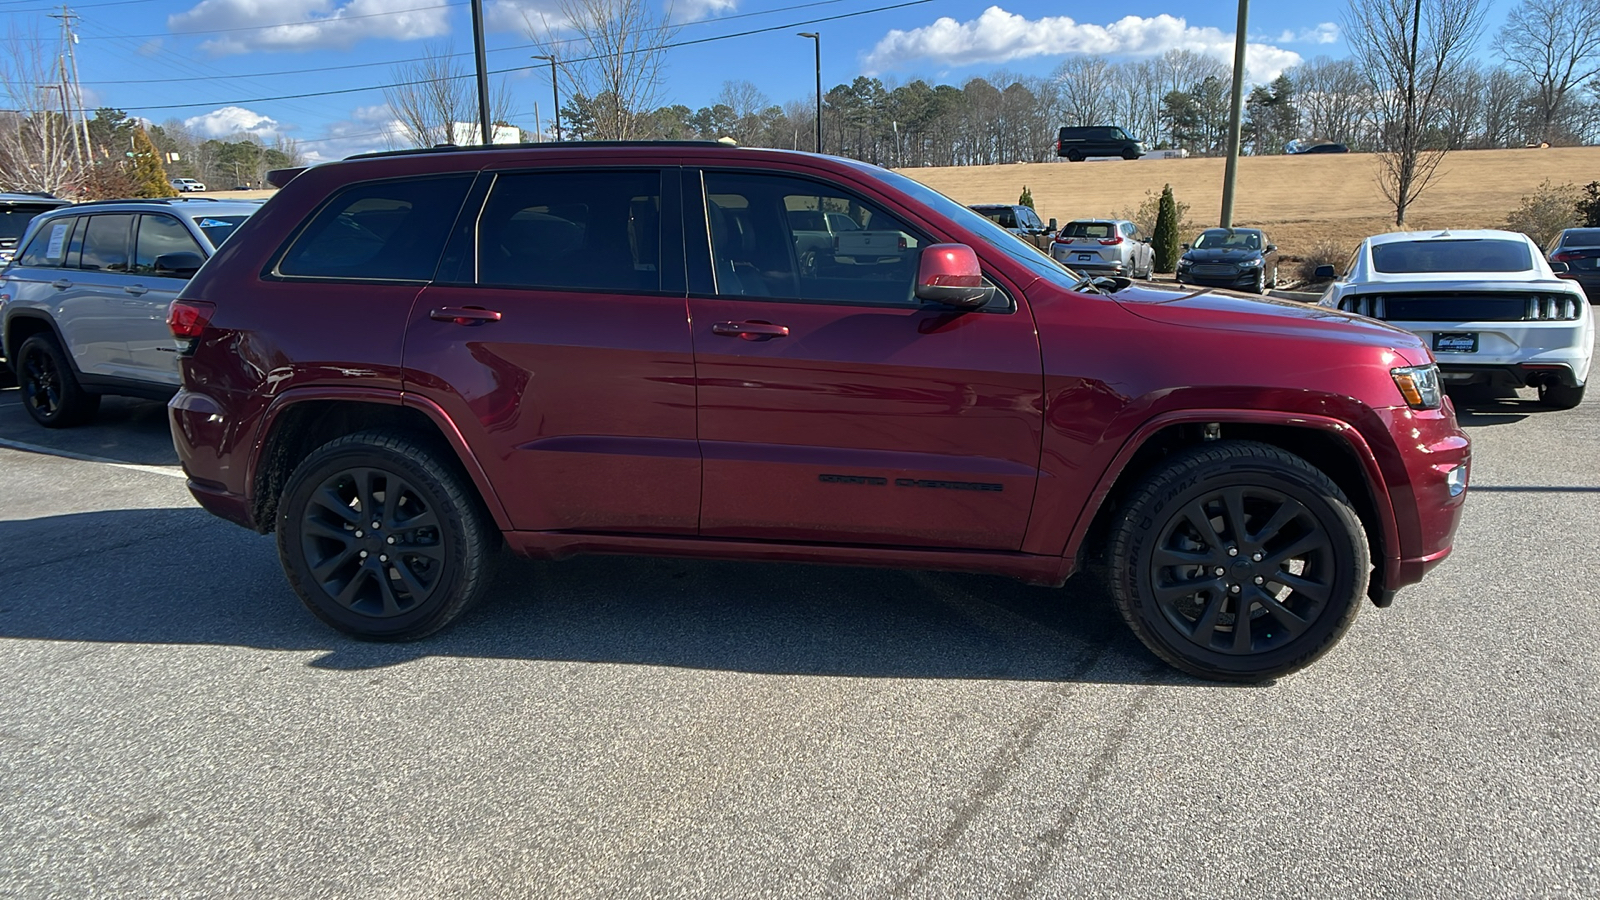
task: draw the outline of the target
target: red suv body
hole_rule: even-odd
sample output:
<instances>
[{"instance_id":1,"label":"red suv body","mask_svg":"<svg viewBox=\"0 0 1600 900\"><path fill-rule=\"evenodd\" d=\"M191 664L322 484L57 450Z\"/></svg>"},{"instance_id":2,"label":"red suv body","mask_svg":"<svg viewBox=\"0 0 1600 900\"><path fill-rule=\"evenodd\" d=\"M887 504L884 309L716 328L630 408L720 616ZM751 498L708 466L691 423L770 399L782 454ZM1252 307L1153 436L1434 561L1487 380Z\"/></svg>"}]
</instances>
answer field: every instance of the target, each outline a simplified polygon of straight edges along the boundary
<instances>
[{"instance_id":1,"label":"red suv body","mask_svg":"<svg viewBox=\"0 0 1600 900\"><path fill-rule=\"evenodd\" d=\"M814 155L685 144L543 146L383 154L315 167L293 178L192 281L173 307L174 331L191 340L171 427L194 496L212 513L261 532L277 530L286 573L309 607L330 624L362 637L405 639L438 629L481 591L481 558L499 542L533 557L609 552L884 565L987 572L1058 585L1088 560L1108 559L1117 604L1146 645L1171 663L1206 677L1256 679L1300 668L1337 641L1366 595L1382 606L1449 553L1464 497L1469 447L1418 338L1370 320L1286 302L1082 280L977 215L912 180L864 164ZM849 245L821 246L790 227L818 209L848 213L862 226Z\"/></svg>"}]
</instances>

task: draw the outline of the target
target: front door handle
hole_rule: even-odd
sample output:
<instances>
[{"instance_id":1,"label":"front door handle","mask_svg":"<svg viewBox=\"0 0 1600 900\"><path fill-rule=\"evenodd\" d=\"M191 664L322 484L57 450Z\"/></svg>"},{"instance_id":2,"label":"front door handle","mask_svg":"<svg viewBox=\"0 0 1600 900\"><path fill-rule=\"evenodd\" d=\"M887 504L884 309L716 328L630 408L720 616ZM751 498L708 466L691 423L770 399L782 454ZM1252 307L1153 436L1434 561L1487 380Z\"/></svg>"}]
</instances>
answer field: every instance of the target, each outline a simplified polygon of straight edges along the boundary
<instances>
[{"instance_id":1,"label":"front door handle","mask_svg":"<svg viewBox=\"0 0 1600 900\"><path fill-rule=\"evenodd\" d=\"M138 284L128 285L124 286L124 291L129 294L135 296L140 296L148 292L148 288Z\"/></svg>"},{"instance_id":2,"label":"front door handle","mask_svg":"<svg viewBox=\"0 0 1600 900\"><path fill-rule=\"evenodd\" d=\"M442 307L431 311L430 316L433 320L452 322L459 325L479 325L490 322L499 322L502 318L501 312L478 307Z\"/></svg>"},{"instance_id":3,"label":"front door handle","mask_svg":"<svg viewBox=\"0 0 1600 900\"><path fill-rule=\"evenodd\" d=\"M51 283L53 287L59 290L64 290L69 288L73 285L70 280L63 278Z\"/></svg>"},{"instance_id":4,"label":"front door handle","mask_svg":"<svg viewBox=\"0 0 1600 900\"><path fill-rule=\"evenodd\" d=\"M712 325L712 334L724 336L738 336L745 340L756 341L789 336L788 326L777 325L762 321L749 321L747 322L720 322Z\"/></svg>"}]
</instances>

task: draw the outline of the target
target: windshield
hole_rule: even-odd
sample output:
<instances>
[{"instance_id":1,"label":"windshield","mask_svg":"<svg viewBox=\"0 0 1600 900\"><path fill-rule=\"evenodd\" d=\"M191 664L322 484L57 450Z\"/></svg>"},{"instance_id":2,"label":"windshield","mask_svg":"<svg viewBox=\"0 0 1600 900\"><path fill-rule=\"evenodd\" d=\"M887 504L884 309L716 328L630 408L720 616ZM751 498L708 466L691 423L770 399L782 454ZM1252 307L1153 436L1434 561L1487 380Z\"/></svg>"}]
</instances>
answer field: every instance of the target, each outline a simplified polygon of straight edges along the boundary
<instances>
[{"instance_id":1,"label":"windshield","mask_svg":"<svg viewBox=\"0 0 1600 900\"><path fill-rule=\"evenodd\" d=\"M1257 250L1261 249L1260 233L1248 231L1231 231L1223 229L1214 229L1203 232L1193 243L1194 249L1212 249Z\"/></svg>"},{"instance_id":2,"label":"windshield","mask_svg":"<svg viewBox=\"0 0 1600 900\"><path fill-rule=\"evenodd\" d=\"M224 241L249 217L245 215L220 215L216 216L203 216L196 219L196 223L210 241L214 247L220 248Z\"/></svg>"},{"instance_id":3,"label":"windshield","mask_svg":"<svg viewBox=\"0 0 1600 900\"><path fill-rule=\"evenodd\" d=\"M16 241L22 236L31 220L39 214L55 207L24 207L14 207L0 208L0 240Z\"/></svg>"},{"instance_id":4,"label":"windshield","mask_svg":"<svg viewBox=\"0 0 1600 900\"><path fill-rule=\"evenodd\" d=\"M1010 232L1000 227L990 220L936 191L903 175L885 170L867 168L864 164L858 171L866 172L909 195L914 199L976 234L989 244L1024 266L1039 277L1050 280L1070 289L1082 279L1078 274L1056 263Z\"/></svg>"},{"instance_id":5,"label":"windshield","mask_svg":"<svg viewBox=\"0 0 1600 900\"><path fill-rule=\"evenodd\" d=\"M1370 252L1374 269L1379 272L1401 274L1446 273L1490 273L1527 271L1532 268L1531 254L1526 244L1519 241L1496 239L1459 239L1446 240L1405 241L1372 245Z\"/></svg>"}]
</instances>

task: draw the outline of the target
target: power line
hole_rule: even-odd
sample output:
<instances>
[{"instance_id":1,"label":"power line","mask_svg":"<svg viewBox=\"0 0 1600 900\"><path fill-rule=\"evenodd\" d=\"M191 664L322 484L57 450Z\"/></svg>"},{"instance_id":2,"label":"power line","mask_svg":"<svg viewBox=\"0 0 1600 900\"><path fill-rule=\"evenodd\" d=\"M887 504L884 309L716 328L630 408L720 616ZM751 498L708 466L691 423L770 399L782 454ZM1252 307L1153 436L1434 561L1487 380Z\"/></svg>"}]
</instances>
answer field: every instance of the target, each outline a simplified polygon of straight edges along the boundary
<instances>
[{"instance_id":1,"label":"power line","mask_svg":"<svg viewBox=\"0 0 1600 900\"><path fill-rule=\"evenodd\" d=\"M618 55L632 56L638 53L697 45L826 22L853 18L885 11L923 5L936 0L909 0L903 2L860 11L805 20L729 34L685 41L671 42L652 48L643 48L624 52ZM130 111L160 111L204 108L361 93L381 90L388 88L434 83L440 79L419 79L409 81L350 88L223 101L136 107L125 107ZM525 65L492 70L488 74L499 75L536 69L538 65ZM595 56L561 60L565 64L592 61L608 57ZM450 76L449 80L476 77L471 74Z\"/></svg>"},{"instance_id":2,"label":"power line","mask_svg":"<svg viewBox=\"0 0 1600 900\"><path fill-rule=\"evenodd\" d=\"M75 6L76 10L121 6L157 2L159 0L113 0L113 2L94 3ZM12 9L0 10L0 14L16 14L40 12L50 12L58 7L46 7L44 8ZM12 0L12 2L36 2L36 0ZM1 4L5 0L0 0Z\"/></svg>"},{"instance_id":3,"label":"power line","mask_svg":"<svg viewBox=\"0 0 1600 900\"><path fill-rule=\"evenodd\" d=\"M413 61L415 57L409 57L365 63L213 76L211 80L226 80L322 73L395 65ZM681 27L713 24L745 18L838 4L852 0L815 0L810 2L684 23ZM81 83L93 85L118 85L176 83L191 82L193 78L162 78L136 80L122 79L111 81L85 81ZM577 42L582 38L570 38L539 44L531 43L488 49L487 53L502 53ZM463 58L473 55L467 52L446 54L446 58ZM140 37L131 35L115 35L110 37ZM148 0L133 0L133 2L148 2Z\"/></svg>"}]
</instances>

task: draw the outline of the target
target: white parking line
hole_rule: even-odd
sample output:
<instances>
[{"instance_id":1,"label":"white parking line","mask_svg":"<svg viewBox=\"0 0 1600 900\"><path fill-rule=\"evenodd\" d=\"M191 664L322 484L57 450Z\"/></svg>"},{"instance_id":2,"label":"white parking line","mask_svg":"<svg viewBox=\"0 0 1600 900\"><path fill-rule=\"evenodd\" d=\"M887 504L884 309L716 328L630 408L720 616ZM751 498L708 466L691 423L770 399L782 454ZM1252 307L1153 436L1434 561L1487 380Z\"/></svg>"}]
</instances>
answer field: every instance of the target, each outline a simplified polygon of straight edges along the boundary
<instances>
[{"instance_id":1,"label":"white parking line","mask_svg":"<svg viewBox=\"0 0 1600 900\"><path fill-rule=\"evenodd\" d=\"M102 464L124 469L179 478L186 478L180 467L175 466L167 467L136 464L23 442L0 438L0 448L53 456L80 461Z\"/></svg>"}]
</instances>

